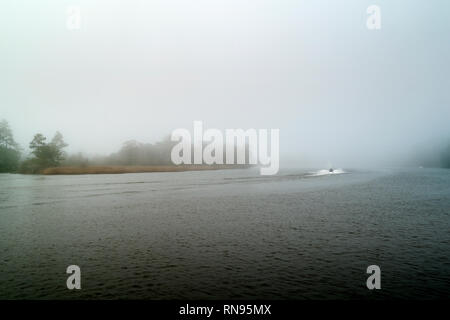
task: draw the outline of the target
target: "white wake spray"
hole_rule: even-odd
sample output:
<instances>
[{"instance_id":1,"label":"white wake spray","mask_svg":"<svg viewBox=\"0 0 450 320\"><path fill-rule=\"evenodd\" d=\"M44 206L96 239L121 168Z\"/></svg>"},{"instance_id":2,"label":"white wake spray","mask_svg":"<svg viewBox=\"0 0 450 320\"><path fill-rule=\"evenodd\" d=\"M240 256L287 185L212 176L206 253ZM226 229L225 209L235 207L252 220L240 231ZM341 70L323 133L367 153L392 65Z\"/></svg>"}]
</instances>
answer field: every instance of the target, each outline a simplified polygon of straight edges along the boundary
<instances>
[{"instance_id":1,"label":"white wake spray","mask_svg":"<svg viewBox=\"0 0 450 320\"><path fill-rule=\"evenodd\" d=\"M331 173L330 170L324 169L322 169L311 173L310 176L316 176L329 175L333 175L346 173L347 172L342 169L333 169L333 170Z\"/></svg>"}]
</instances>

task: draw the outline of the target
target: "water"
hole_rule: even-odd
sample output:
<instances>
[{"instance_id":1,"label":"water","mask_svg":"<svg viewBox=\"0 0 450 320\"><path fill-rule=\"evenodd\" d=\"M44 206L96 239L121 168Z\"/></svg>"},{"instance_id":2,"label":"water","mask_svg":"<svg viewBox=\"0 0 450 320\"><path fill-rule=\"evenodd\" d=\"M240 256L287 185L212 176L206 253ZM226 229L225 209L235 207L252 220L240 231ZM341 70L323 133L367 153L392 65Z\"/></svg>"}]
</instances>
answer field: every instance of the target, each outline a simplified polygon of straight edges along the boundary
<instances>
[{"instance_id":1,"label":"water","mask_svg":"<svg viewBox=\"0 0 450 320\"><path fill-rule=\"evenodd\" d=\"M343 170L341 174L324 174L319 170L290 170L271 177L259 177L257 169L199 172L66 176L0 175L0 298L5 299L123 299L324 299L449 298L450 291L450 171L441 169L397 169L370 171ZM72 264L80 265L82 290L67 290L65 269ZM366 289L366 267L373 264L381 266L381 290Z\"/></svg>"}]
</instances>

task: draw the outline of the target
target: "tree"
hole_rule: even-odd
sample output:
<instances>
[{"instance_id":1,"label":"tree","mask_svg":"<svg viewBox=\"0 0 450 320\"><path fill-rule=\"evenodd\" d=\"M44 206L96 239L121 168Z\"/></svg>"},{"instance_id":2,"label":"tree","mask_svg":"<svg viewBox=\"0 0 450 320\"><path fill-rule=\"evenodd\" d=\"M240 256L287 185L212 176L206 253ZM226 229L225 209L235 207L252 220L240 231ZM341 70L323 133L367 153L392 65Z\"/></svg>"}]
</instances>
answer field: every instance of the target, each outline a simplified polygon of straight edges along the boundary
<instances>
[{"instance_id":1,"label":"tree","mask_svg":"<svg viewBox=\"0 0 450 320\"><path fill-rule=\"evenodd\" d=\"M12 132L7 121L3 119L0 123L0 172L14 172L17 170L20 158L20 152L18 144L14 140Z\"/></svg>"},{"instance_id":2,"label":"tree","mask_svg":"<svg viewBox=\"0 0 450 320\"><path fill-rule=\"evenodd\" d=\"M33 153L36 158L42 158L43 156L44 150L46 145L47 145L45 141L46 139L47 138L40 133L39 133L35 135L29 146L32 151L32 155Z\"/></svg>"},{"instance_id":3,"label":"tree","mask_svg":"<svg viewBox=\"0 0 450 320\"><path fill-rule=\"evenodd\" d=\"M124 163L130 165L134 165L138 164L139 156L142 144L141 144L135 140L129 140L124 143L120 151L119 152L121 159Z\"/></svg>"},{"instance_id":4,"label":"tree","mask_svg":"<svg viewBox=\"0 0 450 320\"><path fill-rule=\"evenodd\" d=\"M14 140L12 132L7 121L3 119L0 123L0 145L7 148L16 148L17 144Z\"/></svg>"},{"instance_id":5,"label":"tree","mask_svg":"<svg viewBox=\"0 0 450 320\"><path fill-rule=\"evenodd\" d=\"M62 134L58 131L57 131L50 144L50 146L53 152L54 161L58 165L65 159L66 155L63 149L68 146L68 144L64 142Z\"/></svg>"},{"instance_id":6,"label":"tree","mask_svg":"<svg viewBox=\"0 0 450 320\"><path fill-rule=\"evenodd\" d=\"M24 168L25 171L30 171L34 173L40 170L45 168L59 166L61 162L65 159L65 153L63 150L67 145L64 141L61 133L57 132L49 144L46 141L46 137L39 133L35 135L29 146L32 151L31 152L35 157L27 161L28 168Z\"/></svg>"}]
</instances>

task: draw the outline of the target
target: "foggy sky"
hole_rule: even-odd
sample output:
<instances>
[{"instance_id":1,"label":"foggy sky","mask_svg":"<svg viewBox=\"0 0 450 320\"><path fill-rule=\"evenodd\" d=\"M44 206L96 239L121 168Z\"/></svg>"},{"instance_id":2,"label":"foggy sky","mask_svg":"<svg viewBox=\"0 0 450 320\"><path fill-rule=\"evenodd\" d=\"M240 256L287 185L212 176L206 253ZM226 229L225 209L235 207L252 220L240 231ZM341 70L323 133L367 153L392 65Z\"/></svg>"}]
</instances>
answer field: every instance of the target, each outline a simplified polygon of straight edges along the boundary
<instances>
[{"instance_id":1,"label":"foggy sky","mask_svg":"<svg viewBox=\"0 0 450 320\"><path fill-rule=\"evenodd\" d=\"M0 4L0 117L9 121L16 139L25 149L35 133L40 132L50 137L58 130L62 132L71 152L84 152L91 155L115 152L125 140L134 139L144 142L155 142L179 127L192 130L193 120L201 120L206 128L280 128L281 162L316 163L319 167L330 163L341 166L394 163L407 160L412 151L450 138L450 88L448 78L450 71L450 3L446 1L371 1L357 0L335 1L240 0L56 1L3 0ZM377 4L381 9L381 30L370 31L366 28L367 6ZM80 5L82 19L80 30L67 30L67 5Z\"/></svg>"}]
</instances>

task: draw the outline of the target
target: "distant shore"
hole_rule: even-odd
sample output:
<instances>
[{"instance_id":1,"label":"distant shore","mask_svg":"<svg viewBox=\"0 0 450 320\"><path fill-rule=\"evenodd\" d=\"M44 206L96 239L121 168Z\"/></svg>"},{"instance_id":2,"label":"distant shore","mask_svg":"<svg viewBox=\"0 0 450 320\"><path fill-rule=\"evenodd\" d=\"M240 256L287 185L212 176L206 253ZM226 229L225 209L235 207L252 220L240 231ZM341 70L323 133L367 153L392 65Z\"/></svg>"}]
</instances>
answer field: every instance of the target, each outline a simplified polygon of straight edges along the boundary
<instances>
[{"instance_id":1,"label":"distant shore","mask_svg":"<svg viewBox=\"0 0 450 320\"><path fill-rule=\"evenodd\" d=\"M248 168L248 165L225 165L164 165L142 166L96 166L74 167L69 166L63 167L53 167L44 169L39 173L46 175L70 175L93 174L115 174L134 173L157 172L172 172L195 171L210 170L233 169L237 169Z\"/></svg>"}]
</instances>

